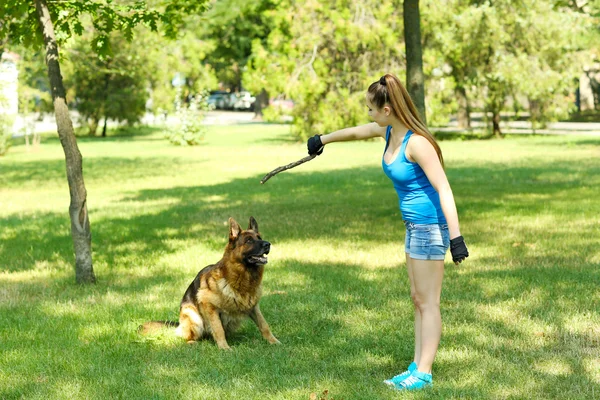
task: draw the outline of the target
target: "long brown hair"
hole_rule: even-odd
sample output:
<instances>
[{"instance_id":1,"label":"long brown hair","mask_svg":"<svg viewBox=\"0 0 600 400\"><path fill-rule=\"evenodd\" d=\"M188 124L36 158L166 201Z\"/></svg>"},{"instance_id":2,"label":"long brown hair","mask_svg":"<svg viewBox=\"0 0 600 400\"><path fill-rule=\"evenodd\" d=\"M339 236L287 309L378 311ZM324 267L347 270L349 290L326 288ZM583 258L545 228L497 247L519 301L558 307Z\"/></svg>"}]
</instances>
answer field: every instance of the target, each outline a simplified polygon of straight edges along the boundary
<instances>
[{"instance_id":1,"label":"long brown hair","mask_svg":"<svg viewBox=\"0 0 600 400\"><path fill-rule=\"evenodd\" d=\"M372 104L381 109L388 103L394 115L407 127L413 132L426 138L433 145L443 168L444 162L441 149L433 136L423 122L408 92L397 77L391 74L385 74L380 80L373 83L368 87L368 93Z\"/></svg>"}]
</instances>

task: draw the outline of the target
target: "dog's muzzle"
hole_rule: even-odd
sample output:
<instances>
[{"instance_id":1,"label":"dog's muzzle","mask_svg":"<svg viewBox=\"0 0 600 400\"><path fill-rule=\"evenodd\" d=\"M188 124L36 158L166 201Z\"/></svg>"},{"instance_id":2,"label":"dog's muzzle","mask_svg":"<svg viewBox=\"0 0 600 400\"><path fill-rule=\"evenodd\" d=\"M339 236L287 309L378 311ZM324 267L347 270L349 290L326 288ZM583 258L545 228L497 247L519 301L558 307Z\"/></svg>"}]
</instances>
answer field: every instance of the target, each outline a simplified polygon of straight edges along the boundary
<instances>
[{"instance_id":1,"label":"dog's muzzle","mask_svg":"<svg viewBox=\"0 0 600 400\"><path fill-rule=\"evenodd\" d=\"M258 254L252 255L248 257L248 261L253 264L262 265L267 264L268 260L267 259L267 254L269 254L270 250L270 243L266 241L261 241L260 246Z\"/></svg>"}]
</instances>

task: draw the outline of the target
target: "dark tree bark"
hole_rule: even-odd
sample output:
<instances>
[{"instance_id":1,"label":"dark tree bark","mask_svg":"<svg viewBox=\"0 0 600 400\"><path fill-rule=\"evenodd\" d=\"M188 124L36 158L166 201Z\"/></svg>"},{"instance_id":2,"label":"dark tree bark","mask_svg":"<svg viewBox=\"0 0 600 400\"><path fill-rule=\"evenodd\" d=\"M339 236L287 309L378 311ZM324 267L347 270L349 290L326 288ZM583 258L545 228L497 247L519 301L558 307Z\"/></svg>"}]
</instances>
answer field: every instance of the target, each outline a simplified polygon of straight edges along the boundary
<instances>
[{"instance_id":1,"label":"dark tree bark","mask_svg":"<svg viewBox=\"0 0 600 400\"><path fill-rule=\"evenodd\" d=\"M254 119L257 120L262 120L263 116L263 109L268 106L269 102L269 96L267 91L263 88L260 93L256 96L256 99L254 105L254 110L255 114Z\"/></svg>"},{"instance_id":2,"label":"dark tree bark","mask_svg":"<svg viewBox=\"0 0 600 400\"><path fill-rule=\"evenodd\" d=\"M103 106L102 108L104 112L104 123L102 133L102 137L105 138L107 133L107 123L108 117L106 114L108 97L110 80L111 78L109 74L105 74L104 79L104 97ZM107 70L110 66L110 60L107 64Z\"/></svg>"},{"instance_id":3,"label":"dark tree bark","mask_svg":"<svg viewBox=\"0 0 600 400\"><path fill-rule=\"evenodd\" d=\"M3 54L5 45L7 41L7 38L0 38L0 60ZM0 22L0 29L3 28L4 23L1 19Z\"/></svg>"},{"instance_id":4,"label":"dark tree bark","mask_svg":"<svg viewBox=\"0 0 600 400\"><path fill-rule=\"evenodd\" d=\"M87 208L87 194L83 179L82 164L82 157L78 148L66 101L66 94L60 70L58 47L57 47L53 23L51 19L46 0L35 0L37 14L46 49L46 60L56 118L58 134L65 154L67 178L70 192L70 202L69 213L71 221L71 233L74 246L76 279L77 283L95 283L95 278L92 262L91 241L91 231Z\"/></svg>"},{"instance_id":5,"label":"dark tree bark","mask_svg":"<svg viewBox=\"0 0 600 400\"><path fill-rule=\"evenodd\" d=\"M102 137L105 138L107 135L107 121L108 117L106 115L104 118L104 121L102 133Z\"/></svg>"},{"instance_id":6,"label":"dark tree bark","mask_svg":"<svg viewBox=\"0 0 600 400\"><path fill-rule=\"evenodd\" d=\"M465 88L462 86L456 86L455 93L457 98L458 104L458 108L457 119L459 128L465 129L469 129L471 127L470 112L470 106L466 92Z\"/></svg>"},{"instance_id":7,"label":"dark tree bark","mask_svg":"<svg viewBox=\"0 0 600 400\"><path fill-rule=\"evenodd\" d=\"M494 109L492 118L493 134L498 138L502 138L502 133L500 127L500 112L499 110L495 110Z\"/></svg>"},{"instance_id":8,"label":"dark tree bark","mask_svg":"<svg viewBox=\"0 0 600 400\"><path fill-rule=\"evenodd\" d=\"M406 83L407 89L416 107L421 115L423 122L426 122L425 97L424 79L422 55L422 49L420 27L420 23L419 0L404 0L403 5L404 32L407 64L406 77Z\"/></svg>"},{"instance_id":9,"label":"dark tree bark","mask_svg":"<svg viewBox=\"0 0 600 400\"><path fill-rule=\"evenodd\" d=\"M95 114L89 117L88 117L87 121L88 131L88 136L95 137L100 120L99 122L99 117L96 112Z\"/></svg>"}]
</instances>

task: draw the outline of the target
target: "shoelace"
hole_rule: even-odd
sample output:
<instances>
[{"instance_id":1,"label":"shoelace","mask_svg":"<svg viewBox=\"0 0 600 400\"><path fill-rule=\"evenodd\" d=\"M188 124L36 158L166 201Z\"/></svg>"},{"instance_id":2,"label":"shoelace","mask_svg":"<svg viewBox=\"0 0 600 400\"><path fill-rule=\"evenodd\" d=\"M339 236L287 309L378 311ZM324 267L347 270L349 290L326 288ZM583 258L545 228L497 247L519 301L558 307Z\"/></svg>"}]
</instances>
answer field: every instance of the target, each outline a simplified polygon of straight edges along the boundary
<instances>
[{"instance_id":1,"label":"shoelace","mask_svg":"<svg viewBox=\"0 0 600 400\"><path fill-rule=\"evenodd\" d=\"M402 373L397 375L392 378L391 379L391 380L396 379L402 377L403 374L404 376L407 372L410 373L408 370L406 371L405 371Z\"/></svg>"},{"instance_id":2,"label":"shoelace","mask_svg":"<svg viewBox=\"0 0 600 400\"><path fill-rule=\"evenodd\" d=\"M405 388L411 386L421 380L412 375L400 383L401 386Z\"/></svg>"}]
</instances>

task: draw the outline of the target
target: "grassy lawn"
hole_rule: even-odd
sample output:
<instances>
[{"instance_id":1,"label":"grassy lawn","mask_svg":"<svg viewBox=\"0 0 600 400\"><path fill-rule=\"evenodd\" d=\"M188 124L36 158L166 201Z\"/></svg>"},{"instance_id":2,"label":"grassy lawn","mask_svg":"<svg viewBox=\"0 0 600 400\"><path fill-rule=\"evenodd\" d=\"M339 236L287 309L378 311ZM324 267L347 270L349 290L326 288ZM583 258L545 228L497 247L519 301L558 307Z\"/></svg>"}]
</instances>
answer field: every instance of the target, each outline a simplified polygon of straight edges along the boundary
<instances>
[{"instance_id":1,"label":"grassy lawn","mask_svg":"<svg viewBox=\"0 0 600 400\"><path fill-rule=\"evenodd\" d=\"M329 145L323 156L259 185L266 172L305 156L305 146L288 139L285 125L241 125L211 128L202 146L181 149L167 144L159 132L102 139L79 138L92 227L96 286L80 287L74 283L73 255L68 214L69 197L62 149L57 139L45 139L38 152L27 152L22 144L13 147L0 163L0 398L55 399L307 399L311 398L344 399L552 399L591 399L600 397L600 137L524 137L479 141L442 141L448 175L455 194L463 232L472 255L458 268L448 258L442 298L444 333L434 369L435 388L421 393L397 394L381 383L411 362L413 341L412 310L403 253L404 230L393 188L381 170L382 141ZM139 337L136 326L151 319L177 319L179 299L199 269L220 259L227 239L226 221L231 215L245 226L250 215L256 216L264 238L273 245L265 276L261 309L283 346L269 346L249 320L229 341L233 352L220 352L211 340L188 346L166 330L155 336Z\"/></svg>"}]
</instances>

